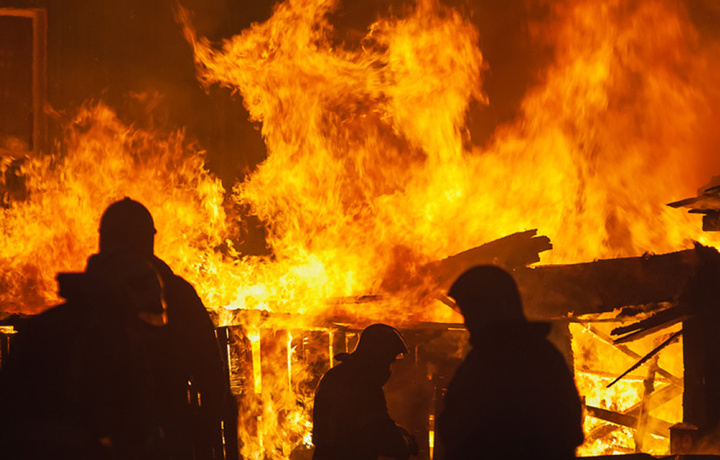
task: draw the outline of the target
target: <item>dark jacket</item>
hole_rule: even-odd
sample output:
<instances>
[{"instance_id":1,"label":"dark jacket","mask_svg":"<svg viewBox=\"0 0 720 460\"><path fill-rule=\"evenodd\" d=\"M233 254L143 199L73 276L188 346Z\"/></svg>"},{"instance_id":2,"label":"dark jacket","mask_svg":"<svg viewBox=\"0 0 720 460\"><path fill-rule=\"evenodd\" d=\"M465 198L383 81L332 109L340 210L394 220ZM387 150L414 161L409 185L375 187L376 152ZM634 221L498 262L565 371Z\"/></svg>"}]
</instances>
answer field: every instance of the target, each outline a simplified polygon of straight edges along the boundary
<instances>
[{"instance_id":1,"label":"dark jacket","mask_svg":"<svg viewBox=\"0 0 720 460\"><path fill-rule=\"evenodd\" d=\"M401 459L408 458L412 449L410 437L407 431L397 425L389 415L382 387L389 376L389 367L384 368L350 355L338 365L328 371L321 380L316 391L313 414L313 442L315 446L314 460L377 460L379 456Z\"/></svg>"},{"instance_id":2,"label":"dark jacket","mask_svg":"<svg viewBox=\"0 0 720 460\"><path fill-rule=\"evenodd\" d=\"M194 288L159 259L150 260L162 279L169 323L159 328L138 323L129 328L127 307L114 294L105 291L84 272L62 278L61 294L68 302L30 319L13 340L11 353L0 377L0 398L5 402L0 423L0 444L17 452L7 458L103 459L107 458L198 459L220 458L222 454L221 420L228 407L229 390L211 320ZM101 255L91 257L87 266L104 263ZM200 404L188 397L197 394Z\"/></svg>"},{"instance_id":3,"label":"dark jacket","mask_svg":"<svg viewBox=\"0 0 720 460\"><path fill-rule=\"evenodd\" d=\"M448 388L444 403L444 409L438 420L438 432L448 460L486 459L491 460L549 459L558 460L575 458L575 448L583 442L581 403L570 372L561 354L545 337L550 329L548 325L518 321L509 323L499 323L471 338L472 349L458 369Z\"/></svg>"},{"instance_id":4,"label":"dark jacket","mask_svg":"<svg viewBox=\"0 0 720 460\"><path fill-rule=\"evenodd\" d=\"M150 261L162 279L167 307L168 325L168 358L162 367L164 386L164 393L161 401L165 409L166 434L176 459L191 458L207 459L220 457L222 451L221 438L221 421L232 404L227 375L224 369L212 322L206 309L192 285L181 277L174 274L168 265L155 256ZM192 401L198 393L200 402L188 402L189 393Z\"/></svg>"},{"instance_id":5,"label":"dark jacket","mask_svg":"<svg viewBox=\"0 0 720 460\"><path fill-rule=\"evenodd\" d=\"M22 325L12 343L11 351L0 375L0 397L3 407L3 415L0 421L0 450L7 459L81 459L151 458L162 459L164 450L156 397L158 389L154 365L163 359L153 342L162 340L163 329L144 329L142 324L128 325L128 317L113 296L91 286L90 291L72 289L67 302L32 318Z\"/></svg>"}]
</instances>

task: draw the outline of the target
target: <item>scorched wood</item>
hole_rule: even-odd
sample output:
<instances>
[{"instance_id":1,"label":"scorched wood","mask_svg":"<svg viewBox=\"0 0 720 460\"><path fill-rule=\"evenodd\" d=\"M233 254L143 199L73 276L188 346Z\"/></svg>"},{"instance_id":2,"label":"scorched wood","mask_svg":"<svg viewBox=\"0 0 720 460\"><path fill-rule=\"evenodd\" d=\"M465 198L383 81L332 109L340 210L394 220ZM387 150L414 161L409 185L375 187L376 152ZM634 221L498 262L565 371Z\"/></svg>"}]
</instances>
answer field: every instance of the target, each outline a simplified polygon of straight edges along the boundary
<instances>
[{"instance_id":1,"label":"scorched wood","mask_svg":"<svg viewBox=\"0 0 720 460\"><path fill-rule=\"evenodd\" d=\"M611 259L579 264L542 266L531 268L516 268L513 273L523 297L527 316L533 320L545 320L576 315L604 313L625 306L677 301L693 275L698 261L698 248L709 249L699 245L694 249L660 255L648 255L639 257Z\"/></svg>"}]
</instances>

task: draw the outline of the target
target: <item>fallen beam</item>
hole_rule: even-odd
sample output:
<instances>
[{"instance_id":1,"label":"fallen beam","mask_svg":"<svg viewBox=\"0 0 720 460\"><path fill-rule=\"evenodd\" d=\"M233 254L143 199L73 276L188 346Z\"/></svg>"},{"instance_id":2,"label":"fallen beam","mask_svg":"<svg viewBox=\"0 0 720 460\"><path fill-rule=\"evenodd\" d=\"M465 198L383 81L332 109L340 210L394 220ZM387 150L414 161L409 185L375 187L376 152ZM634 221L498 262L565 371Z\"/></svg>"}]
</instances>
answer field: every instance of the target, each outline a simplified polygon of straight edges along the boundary
<instances>
[{"instance_id":1,"label":"fallen beam","mask_svg":"<svg viewBox=\"0 0 720 460\"><path fill-rule=\"evenodd\" d=\"M600 260L593 262L578 264L516 268L513 273L523 297L526 315L533 320L546 320L563 317L609 312L621 307L663 302L676 302L684 291L695 272L698 261L698 250L711 251L720 259L716 249L699 246L694 249L660 255L649 255L640 257Z\"/></svg>"}]
</instances>

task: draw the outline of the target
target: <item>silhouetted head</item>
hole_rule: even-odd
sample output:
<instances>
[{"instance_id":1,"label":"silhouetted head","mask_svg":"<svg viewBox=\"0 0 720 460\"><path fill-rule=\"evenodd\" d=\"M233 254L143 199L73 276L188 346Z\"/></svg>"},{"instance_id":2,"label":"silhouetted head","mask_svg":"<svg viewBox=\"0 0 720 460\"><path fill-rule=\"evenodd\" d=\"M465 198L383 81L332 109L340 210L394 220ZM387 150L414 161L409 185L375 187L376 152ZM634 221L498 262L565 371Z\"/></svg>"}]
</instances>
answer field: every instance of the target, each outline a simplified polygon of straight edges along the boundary
<instances>
[{"instance_id":1,"label":"silhouetted head","mask_svg":"<svg viewBox=\"0 0 720 460\"><path fill-rule=\"evenodd\" d=\"M388 325L378 323L369 326L362 331L358 344L354 352L349 355L343 354L335 356L338 360L343 361L347 360L362 370L362 381L372 386L383 386L389 379L391 375L390 365L400 357L408 352L404 339L398 330Z\"/></svg>"},{"instance_id":2,"label":"silhouetted head","mask_svg":"<svg viewBox=\"0 0 720 460\"><path fill-rule=\"evenodd\" d=\"M154 236L156 232L152 216L146 207L138 202L127 197L119 201L112 203L106 210L101 218L99 231L100 236L99 252L104 253L114 251L131 251L147 257L152 256L154 252Z\"/></svg>"},{"instance_id":3,"label":"silhouetted head","mask_svg":"<svg viewBox=\"0 0 720 460\"><path fill-rule=\"evenodd\" d=\"M365 357L384 364L389 364L395 361L399 356L407 353L408 349L402 336L398 330L386 324L377 323L369 326L362 331L358 344L353 354L359 356Z\"/></svg>"},{"instance_id":4,"label":"silhouetted head","mask_svg":"<svg viewBox=\"0 0 720 460\"><path fill-rule=\"evenodd\" d=\"M499 267L491 265L473 267L465 272L457 279L448 292L448 296L454 299L465 319L466 326L470 332L480 330L501 322L526 321L522 308L522 301L516 284L511 275Z\"/></svg>"}]
</instances>

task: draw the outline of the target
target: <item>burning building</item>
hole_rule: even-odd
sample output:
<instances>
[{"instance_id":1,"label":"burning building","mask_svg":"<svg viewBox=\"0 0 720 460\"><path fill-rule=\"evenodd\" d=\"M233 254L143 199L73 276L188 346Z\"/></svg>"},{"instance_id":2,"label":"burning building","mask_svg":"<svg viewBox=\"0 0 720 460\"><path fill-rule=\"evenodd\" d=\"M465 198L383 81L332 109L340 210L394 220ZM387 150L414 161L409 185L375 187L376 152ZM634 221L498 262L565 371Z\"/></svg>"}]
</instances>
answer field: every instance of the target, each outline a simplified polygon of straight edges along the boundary
<instances>
[{"instance_id":1,"label":"burning building","mask_svg":"<svg viewBox=\"0 0 720 460\"><path fill-rule=\"evenodd\" d=\"M687 364L688 339L677 333L689 314L685 294L720 241L715 233L703 232L699 217L665 205L690 196L720 170L719 92L715 79L720 61L720 12L714 2L541 1L490 3L428 0L345 3L331 0L288 0L259 7L226 2L93 3L77 0L72 7L21 1L0 11L0 83L0 160L2 192L0 306L5 315L38 313L57 302L55 274L80 270L95 249L98 217L110 202L128 195L150 208L159 231L155 251L193 283L213 315L227 350L232 384L240 403L241 454L246 458L290 458L308 445L313 386L338 351L351 350L358 330L370 322L385 321L409 332L414 353L399 373L417 389L412 402L391 400L424 438L426 458L433 456L433 422L445 382L463 351L462 319L448 304L444 290L463 269L475 263L496 263L515 271L530 318L556 321L557 345L566 352L587 408L585 456L639 451L662 455L670 450L670 426L683 421L700 424L702 402L688 400ZM706 215L716 219L716 208L698 207Z\"/></svg>"}]
</instances>

